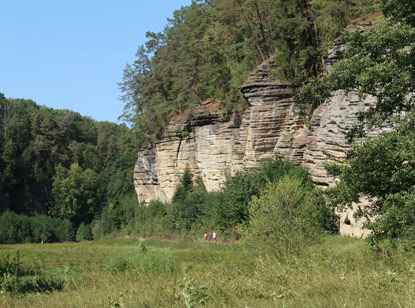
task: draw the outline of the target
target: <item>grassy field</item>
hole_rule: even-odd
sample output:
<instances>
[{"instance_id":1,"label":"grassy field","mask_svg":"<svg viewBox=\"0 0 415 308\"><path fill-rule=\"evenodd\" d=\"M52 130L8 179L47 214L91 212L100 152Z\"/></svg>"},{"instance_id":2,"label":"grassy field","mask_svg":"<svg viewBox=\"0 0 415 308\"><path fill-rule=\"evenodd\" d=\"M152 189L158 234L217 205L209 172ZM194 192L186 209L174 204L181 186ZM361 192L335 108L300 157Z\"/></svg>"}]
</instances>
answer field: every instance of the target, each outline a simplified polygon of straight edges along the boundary
<instances>
[{"instance_id":1,"label":"grassy field","mask_svg":"<svg viewBox=\"0 0 415 308\"><path fill-rule=\"evenodd\" d=\"M15 256L18 250L22 265L41 269L44 276L58 284L60 290L51 290L44 292L21 292L13 293L5 291L3 279L0 301L1 307L233 307L389 307L415 307L415 258L404 254L400 249L392 250L390 256L374 253L363 240L335 237L327 237L324 242L309 248L297 255L278 259L258 249L250 248L238 243L211 243L175 241L147 240L143 242L137 239L115 239L81 243L0 245L0 256L4 261L5 255Z\"/></svg>"}]
</instances>

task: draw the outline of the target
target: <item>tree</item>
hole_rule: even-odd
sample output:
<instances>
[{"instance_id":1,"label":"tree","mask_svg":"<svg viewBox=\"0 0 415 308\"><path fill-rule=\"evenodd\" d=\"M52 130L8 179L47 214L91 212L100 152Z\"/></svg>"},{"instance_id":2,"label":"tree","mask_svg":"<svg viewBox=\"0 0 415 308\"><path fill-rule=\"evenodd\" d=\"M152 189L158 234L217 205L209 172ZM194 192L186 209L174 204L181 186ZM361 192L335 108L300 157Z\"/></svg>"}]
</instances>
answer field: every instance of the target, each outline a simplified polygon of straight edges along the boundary
<instances>
[{"instance_id":1,"label":"tree","mask_svg":"<svg viewBox=\"0 0 415 308\"><path fill-rule=\"evenodd\" d=\"M172 203L177 203L183 201L191 191L193 188L193 175L189 167L186 167L178 185L175 191L172 199Z\"/></svg>"},{"instance_id":2,"label":"tree","mask_svg":"<svg viewBox=\"0 0 415 308\"><path fill-rule=\"evenodd\" d=\"M249 220L249 203L253 197L258 197L263 187L268 183L275 183L282 177L287 175L294 176L301 180L304 185L308 187L313 187L312 182L306 170L300 167L296 166L292 163L284 160L279 156L275 156L274 158L263 161L260 166L254 169L242 172L238 172L232 177L228 176L221 190L221 205L217 208L216 219L216 224L225 229L236 226Z\"/></svg>"},{"instance_id":3,"label":"tree","mask_svg":"<svg viewBox=\"0 0 415 308\"><path fill-rule=\"evenodd\" d=\"M360 96L373 95L377 100L376 105L372 106L367 110L358 114L361 124L351 132L351 137L362 136L366 129L381 125L384 121L389 120L397 114L410 110L414 107L415 98L412 94L415 90L415 85L413 81L415 74L415 69L413 65L415 58L414 42L415 38L415 27L403 22L397 23L392 22L393 19L388 21L380 21L378 26L366 32L361 32L357 30L346 33L346 41L347 47L343 59L335 63L329 75L314 79L302 89L297 99L298 103L311 112L328 97L332 91L341 89L346 91L358 90ZM405 7L405 1L400 8Z\"/></svg>"},{"instance_id":4,"label":"tree","mask_svg":"<svg viewBox=\"0 0 415 308\"><path fill-rule=\"evenodd\" d=\"M270 183L263 189L258 197L254 197L250 203L249 212L250 219L248 224L243 232L246 236L248 240L257 245L264 245L276 254L286 253L296 251L305 244L309 243L317 238L317 234L322 232L319 220L319 201L313 191L306 187L299 178L287 176L283 176L277 183Z\"/></svg>"},{"instance_id":5,"label":"tree","mask_svg":"<svg viewBox=\"0 0 415 308\"><path fill-rule=\"evenodd\" d=\"M93 170L89 169L84 170L77 164L72 164L69 171L61 166L57 166L56 175L54 178L52 193L53 201L50 214L57 217L70 220L74 227L78 227L82 223L90 223L95 215L97 214L102 207L101 199L99 195L97 180L97 175Z\"/></svg>"},{"instance_id":6,"label":"tree","mask_svg":"<svg viewBox=\"0 0 415 308\"><path fill-rule=\"evenodd\" d=\"M354 146L348 154L346 162L343 166L332 165L327 168L330 173L339 177L340 181L328 194L334 204L340 208L358 201L361 196L372 198L373 202L370 207L360 209L357 216L365 216L372 219L365 224L372 232L371 238L374 244L383 239L395 241L397 236L413 244L415 239L413 233L415 223L413 207L415 180L415 159L413 150L415 143L415 95L415 85L413 81L415 76L415 28L413 17L415 13L415 7L412 1L382 0L381 6L387 19L380 21L378 26L365 32L353 31L346 34L347 46L344 59L334 65L329 75L311 81L301 92L299 97L306 107L313 109L334 90L358 90L361 97L371 95L377 98L376 104L357 116L362 123L350 132L351 140L355 142ZM386 121L393 123L393 130L382 134L374 139L357 139L374 126L379 126Z\"/></svg>"},{"instance_id":7,"label":"tree","mask_svg":"<svg viewBox=\"0 0 415 308\"><path fill-rule=\"evenodd\" d=\"M185 111L191 112L192 107L208 99L219 101L225 115L234 111L241 111L248 105L239 92L239 88L256 66L270 57L276 57L278 77L289 81L296 86L301 85L308 77L315 76L322 71L322 58L329 41L353 18L370 9L369 0L288 0L197 0L175 12L163 31L159 33L148 32L146 45L139 46L134 64L126 66L120 88L124 94L121 98L126 103L123 118L131 122L141 142L154 142L156 138L174 116Z\"/></svg>"},{"instance_id":8,"label":"tree","mask_svg":"<svg viewBox=\"0 0 415 308\"><path fill-rule=\"evenodd\" d=\"M86 225L83 223L81 223L76 233L76 241L92 240L93 239L91 225Z\"/></svg>"},{"instance_id":9,"label":"tree","mask_svg":"<svg viewBox=\"0 0 415 308\"><path fill-rule=\"evenodd\" d=\"M52 202L52 192L53 179L56 175L57 166L61 165L63 169L69 169L73 162L84 170L89 169L93 170L97 176L97 186L101 203L117 203L123 196L134 192L132 174L136 158L137 144L134 133L126 126L108 122L96 122L89 118L68 110L56 110L38 105L31 100L7 99L0 94L0 211L9 210L30 215L45 214L49 211L49 206ZM101 209L100 205L97 210Z\"/></svg>"},{"instance_id":10,"label":"tree","mask_svg":"<svg viewBox=\"0 0 415 308\"><path fill-rule=\"evenodd\" d=\"M356 145L348 154L347 164L339 166L330 166L329 171L333 174L339 176L340 181L337 186L330 190L328 194L332 201L339 206L349 205L353 202L358 202L361 196L367 196L376 201L370 207L361 209L358 215L377 219L367 223L366 227L373 231L372 238L376 241L383 239L394 239L400 237L411 241L415 240L412 232L415 227L415 218L413 207L415 184L415 132L415 112L411 111L404 119L398 121L397 126L394 131L384 133L377 138L365 140L362 144Z\"/></svg>"},{"instance_id":11,"label":"tree","mask_svg":"<svg viewBox=\"0 0 415 308\"><path fill-rule=\"evenodd\" d=\"M393 22L405 23L415 27L415 3L410 0L381 0L381 6L383 13L384 11L385 16L390 17Z\"/></svg>"}]
</instances>

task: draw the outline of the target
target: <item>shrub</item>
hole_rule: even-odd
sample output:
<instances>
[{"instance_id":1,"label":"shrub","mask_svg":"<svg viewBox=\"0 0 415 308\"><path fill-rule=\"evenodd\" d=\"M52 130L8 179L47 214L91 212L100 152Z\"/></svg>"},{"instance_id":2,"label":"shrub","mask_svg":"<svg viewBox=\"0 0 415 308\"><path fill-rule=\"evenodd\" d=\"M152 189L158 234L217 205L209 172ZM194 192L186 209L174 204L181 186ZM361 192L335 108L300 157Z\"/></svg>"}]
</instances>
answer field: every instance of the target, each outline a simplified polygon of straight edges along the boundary
<instances>
[{"instance_id":1,"label":"shrub","mask_svg":"<svg viewBox=\"0 0 415 308\"><path fill-rule=\"evenodd\" d=\"M179 184L176 188L176 189L172 198L172 203L178 203L184 200L191 191L192 191L193 187L193 175L189 167L186 167L182 176Z\"/></svg>"},{"instance_id":2,"label":"shrub","mask_svg":"<svg viewBox=\"0 0 415 308\"><path fill-rule=\"evenodd\" d=\"M60 242L74 241L74 230L70 221L66 219L62 221L59 221L56 218L55 221L58 221L58 226L57 224L56 231L57 237Z\"/></svg>"},{"instance_id":3,"label":"shrub","mask_svg":"<svg viewBox=\"0 0 415 308\"><path fill-rule=\"evenodd\" d=\"M182 202L172 205L172 209L169 216L170 220L174 226L175 230L181 230L190 231L190 230L194 224L198 224L206 226L210 224L211 219L212 211L218 207L213 206L214 202L212 202L214 194L213 193L199 192L193 192L188 195Z\"/></svg>"},{"instance_id":4,"label":"shrub","mask_svg":"<svg viewBox=\"0 0 415 308\"><path fill-rule=\"evenodd\" d=\"M379 216L375 220L366 222L366 226L370 228L373 232L369 238L370 242L377 245L384 240L388 240L392 243L396 244L400 242L404 243L405 247L414 249L415 245L415 187L414 187L408 191L401 192L388 196L384 202Z\"/></svg>"},{"instance_id":5,"label":"shrub","mask_svg":"<svg viewBox=\"0 0 415 308\"><path fill-rule=\"evenodd\" d=\"M285 253L296 251L302 246L311 242L316 239L321 231L321 225L318 219L319 215L318 200L312 190L307 187L303 182L301 178L288 176L284 176L276 183L270 183L263 189L258 197L254 197L250 204L249 212L250 218L249 223L243 232L251 243L262 243L276 254Z\"/></svg>"},{"instance_id":6,"label":"shrub","mask_svg":"<svg viewBox=\"0 0 415 308\"><path fill-rule=\"evenodd\" d=\"M69 241L73 240L74 232L71 223L67 220L63 220L42 215L30 217L23 215L19 215L9 211L0 214L0 243L7 243L11 244L15 243L38 242L56 242Z\"/></svg>"},{"instance_id":7,"label":"shrub","mask_svg":"<svg viewBox=\"0 0 415 308\"><path fill-rule=\"evenodd\" d=\"M86 225L83 223L81 223L77 231L76 236L76 240L79 241L87 240L91 240L93 239L92 234L91 225Z\"/></svg>"},{"instance_id":8,"label":"shrub","mask_svg":"<svg viewBox=\"0 0 415 308\"><path fill-rule=\"evenodd\" d=\"M306 170L291 163L283 160L277 156L275 158L266 160L257 168L244 172L238 172L234 177L228 177L222 190L223 196L221 205L218 209L217 218L219 224L225 228L235 226L249 219L249 203L253 197L259 196L261 190L265 187L267 183L277 182L282 177L286 175L295 176L304 185L311 188L313 185Z\"/></svg>"},{"instance_id":9,"label":"shrub","mask_svg":"<svg viewBox=\"0 0 415 308\"><path fill-rule=\"evenodd\" d=\"M94 220L91 224L91 230L92 236L94 240L97 240L103 237L104 235L104 231L102 225L101 220Z\"/></svg>"},{"instance_id":10,"label":"shrub","mask_svg":"<svg viewBox=\"0 0 415 308\"><path fill-rule=\"evenodd\" d=\"M139 254L133 257L129 258L122 256L118 256L110 260L105 266L105 270L109 272L114 273L129 271L135 271L141 273L150 273L154 274L165 273L172 273L177 270L177 266L176 262L172 256L168 254L161 254L157 251L145 249L141 250Z\"/></svg>"},{"instance_id":11,"label":"shrub","mask_svg":"<svg viewBox=\"0 0 415 308\"><path fill-rule=\"evenodd\" d=\"M1 214L0 217L0 241L1 243L10 244L17 243L21 240L18 237L19 233L18 231L20 228L20 223L18 215L12 212L8 211L6 212Z\"/></svg>"}]
</instances>

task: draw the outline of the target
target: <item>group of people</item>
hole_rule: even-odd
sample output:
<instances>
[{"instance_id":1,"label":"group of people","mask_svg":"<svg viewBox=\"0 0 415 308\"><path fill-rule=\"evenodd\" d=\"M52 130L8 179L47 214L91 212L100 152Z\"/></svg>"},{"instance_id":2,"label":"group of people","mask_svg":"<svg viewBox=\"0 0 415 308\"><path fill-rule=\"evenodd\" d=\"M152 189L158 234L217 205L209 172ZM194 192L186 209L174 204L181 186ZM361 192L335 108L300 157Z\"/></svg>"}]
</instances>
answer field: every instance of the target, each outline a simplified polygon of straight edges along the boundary
<instances>
[{"instance_id":1,"label":"group of people","mask_svg":"<svg viewBox=\"0 0 415 308\"><path fill-rule=\"evenodd\" d=\"M208 235L205 231L204 237L204 241L207 241L212 242L212 241L216 243L217 235L216 237L216 232L214 231L213 233Z\"/></svg>"}]
</instances>

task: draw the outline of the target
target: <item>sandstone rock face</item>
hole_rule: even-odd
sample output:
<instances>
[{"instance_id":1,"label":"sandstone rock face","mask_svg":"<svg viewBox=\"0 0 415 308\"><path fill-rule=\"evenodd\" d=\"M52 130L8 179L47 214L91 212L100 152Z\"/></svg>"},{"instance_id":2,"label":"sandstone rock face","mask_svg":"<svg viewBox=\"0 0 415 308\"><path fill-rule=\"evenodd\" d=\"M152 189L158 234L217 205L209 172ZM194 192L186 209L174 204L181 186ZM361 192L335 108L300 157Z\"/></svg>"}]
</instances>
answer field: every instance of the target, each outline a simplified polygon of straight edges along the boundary
<instances>
[{"instance_id":1,"label":"sandstone rock face","mask_svg":"<svg viewBox=\"0 0 415 308\"><path fill-rule=\"evenodd\" d=\"M315 110L310 123L304 124L296 112L290 86L271 76L270 72L275 65L274 60L268 60L256 68L241 88L241 92L249 104L249 108L241 115L232 117L228 120L224 120L216 113L206 112L209 108L209 103L200 107L186 124L171 124L165 131L164 135L153 147L139 152L134 174L134 180L139 202L148 202L154 199L166 202L171 199L185 168L190 168L195 177L200 175L208 191L218 190L228 174L233 174L237 171L255 167L263 160L272 156L276 152L297 164L306 167L316 185L327 187L335 184L335 179L328 176L323 165L329 162L342 162L350 146L346 142L347 131L356 123L356 112L364 110L374 103L374 99L370 96L361 101L355 92L337 91L323 104ZM352 213L340 213L341 233L358 237L367 235L367 231L362 231L358 222L354 221ZM339 39L325 60L329 70L334 61L339 58L344 50L344 43Z\"/></svg>"},{"instance_id":2,"label":"sandstone rock face","mask_svg":"<svg viewBox=\"0 0 415 308\"><path fill-rule=\"evenodd\" d=\"M195 176L201 176L208 191L218 190L224 181L226 174L233 174L239 170L256 167L259 162L274 155L275 147L292 115L293 103L291 92L288 84L284 84L269 76L269 72L275 64L270 60L259 66L246 82L241 89L250 106L242 115L232 117L226 121L216 114L195 113L188 124L171 124L166 130L163 137L155 144L154 148L140 151L134 173L134 178L137 195L140 202L146 202L155 199L165 202L171 199L175 189L185 168L189 168ZM290 119L296 123L300 122Z\"/></svg>"}]
</instances>

